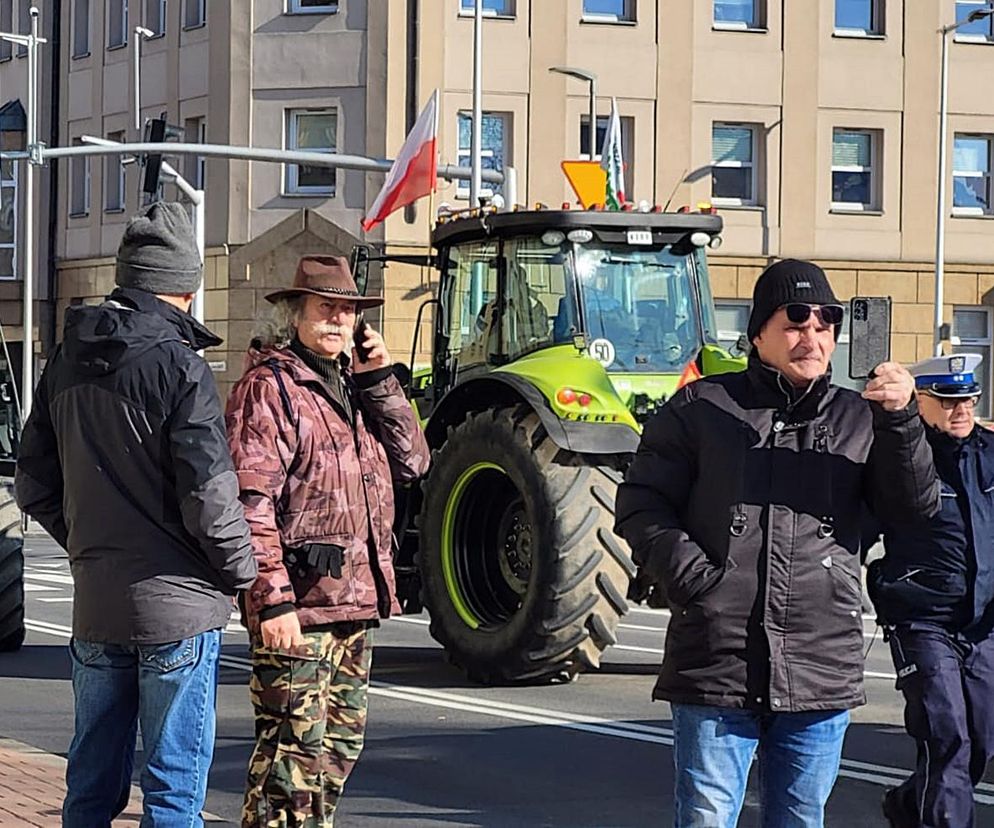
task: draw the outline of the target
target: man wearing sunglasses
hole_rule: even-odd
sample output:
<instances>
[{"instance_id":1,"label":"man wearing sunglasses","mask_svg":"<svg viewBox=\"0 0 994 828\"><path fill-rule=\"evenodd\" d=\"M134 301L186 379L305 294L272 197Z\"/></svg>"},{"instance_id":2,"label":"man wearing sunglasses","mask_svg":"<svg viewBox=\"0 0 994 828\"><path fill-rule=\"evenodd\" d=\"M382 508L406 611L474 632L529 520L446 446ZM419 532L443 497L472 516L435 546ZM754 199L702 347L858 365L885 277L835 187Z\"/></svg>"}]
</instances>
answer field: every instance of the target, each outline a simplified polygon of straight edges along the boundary
<instances>
[{"instance_id":1,"label":"man wearing sunglasses","mask_svg":"<svg viewBox=\"0 0 994 828\"><path fill-rule=\"evenodd\" d=\"M916 740L918 760L914 773L902 785L886 793L882 808L893 828L936 826L967 828L974 825L973 792L994 753L994 469L994 436L975 422L975 411L981 389L974 375L983 357L975 354L956 354L924 360L913 366L921 414L942 486L942 509L923 527L896 521L884 525L885 555L870 565L868 585L894 659L898 688L904 694L906 731Z\"/></svg>"},{"instance_id":2,"label":"man wearing sunglasses","mask_svg":"<svg viewBox=\"0 0 994 828\"><path fill-rule=\"evenodd\" d=\"M754 347L745 372L708 378L686 385L646 424L639 449L616 496L617 531L629 542L639 571L632 589L636 598L662 592L672 611L661 672L652 696L670 702L673 716L675 775L675 825L731 828L738 822L753 757L758 754L763 825L772 828L817 828L837 775L850 709L864 703L860 563L860 518L866 506L888 520L931 516L939 508L939 487L908 371L893 362L880 365L862 395L830 384L830 362L844 314L823 271L812 263L785 259L768 267L756 283L747 334Z\"/></svg>"}]
</instances>

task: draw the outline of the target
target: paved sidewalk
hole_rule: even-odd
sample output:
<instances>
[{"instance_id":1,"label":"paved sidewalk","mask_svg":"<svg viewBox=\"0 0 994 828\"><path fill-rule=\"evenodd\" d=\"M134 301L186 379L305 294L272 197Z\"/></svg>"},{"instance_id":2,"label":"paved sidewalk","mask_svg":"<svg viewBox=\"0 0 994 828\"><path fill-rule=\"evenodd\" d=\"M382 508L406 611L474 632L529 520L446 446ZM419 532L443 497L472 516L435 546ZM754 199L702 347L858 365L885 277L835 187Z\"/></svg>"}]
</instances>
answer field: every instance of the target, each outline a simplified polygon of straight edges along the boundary
<instances>
[{"instance_id":1,"label":"paved sidewalk","mask_svg":"<svg viewBox=\"0 0 994 828\"><path fill-rule=\"evenodd\" d=\"M29 745L9 739L0 738L0 826L40 826L44 828L54 828L61 825L61 807L65 789L64 781L66 760L60 756L47 753ZM142 813L140 791L133 785L131 799L125 812L114 822L115 826L139 825Z\"/></svg>"}]
</instances>

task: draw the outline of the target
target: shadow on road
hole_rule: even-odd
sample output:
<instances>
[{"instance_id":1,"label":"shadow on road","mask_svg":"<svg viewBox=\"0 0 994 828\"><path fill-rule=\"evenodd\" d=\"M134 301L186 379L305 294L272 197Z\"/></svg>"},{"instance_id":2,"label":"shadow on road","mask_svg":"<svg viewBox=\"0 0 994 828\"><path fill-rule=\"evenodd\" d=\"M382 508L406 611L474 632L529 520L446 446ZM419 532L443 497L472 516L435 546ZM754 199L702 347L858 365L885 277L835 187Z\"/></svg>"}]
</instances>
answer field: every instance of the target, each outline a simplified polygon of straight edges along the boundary
<instances>
[{"instance_id":1,"label":"shadow on road","mask_svg":"<svg viewBox=\"0 0 994 828\"><path fill-rule=\"evenodd\" d=\"M0 678L10 678L69 681L72 669L68 649L65 645L25 645L18 652L0 654Z\"/></svg>"}]
</instances>

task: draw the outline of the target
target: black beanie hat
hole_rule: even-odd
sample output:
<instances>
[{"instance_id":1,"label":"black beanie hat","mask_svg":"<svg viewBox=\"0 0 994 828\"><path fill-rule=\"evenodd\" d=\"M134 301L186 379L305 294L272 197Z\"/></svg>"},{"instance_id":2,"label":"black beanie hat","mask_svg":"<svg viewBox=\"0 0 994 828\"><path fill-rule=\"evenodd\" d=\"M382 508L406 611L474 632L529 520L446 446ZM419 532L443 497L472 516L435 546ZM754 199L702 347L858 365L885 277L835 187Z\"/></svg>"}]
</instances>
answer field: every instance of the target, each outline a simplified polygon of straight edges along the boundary
<instances>
[{"instance_id":1,"label":"black beanie hat","mask_svg":"<svg viewBox=\"0 0 994 828\"><path fill-rule=\"evenodd\" d=\"M192 224L185 208L176 202L156 202L146 206L130 219L124 231L117 253L116 284L122 287L135 288L154 294L177 295L197 292L202 276L202 265Z\"/></svg>"},{"instance_id":2,"label":"black beanie hat","mask_svg":"<svg viewBox=\"0 0 994 828\"><path fill-rule=\"evenodd\" d=\"M794 302L818 305L839 303L823 270L811 262L792 259L785 259L768 266L757 280L753 294L753 305L747 328L747 336L750 344L771 316L783 305Z\"/></svg>"}]
</instances>

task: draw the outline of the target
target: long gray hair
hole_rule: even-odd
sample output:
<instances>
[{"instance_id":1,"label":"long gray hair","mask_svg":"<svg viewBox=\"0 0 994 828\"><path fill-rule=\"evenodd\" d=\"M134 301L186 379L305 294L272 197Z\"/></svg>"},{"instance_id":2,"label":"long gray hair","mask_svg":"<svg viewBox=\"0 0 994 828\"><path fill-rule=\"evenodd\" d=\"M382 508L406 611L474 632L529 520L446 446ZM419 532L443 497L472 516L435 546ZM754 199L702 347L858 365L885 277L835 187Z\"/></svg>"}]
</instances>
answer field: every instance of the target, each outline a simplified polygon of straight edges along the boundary
<instances>
[{"instance_id":1,"label":"long gray hair","mask_svg":"<svg viewBox=\"0 0 994 828\"><path fill-rule=\"evenodd\" d=\"M277 349L286 347L295 337L303 302L303 296L292 296L278 299L272 306L269 311L259 318L253 331L253 340L266 349L273 348Z\"/></svg>"}]
</instances>

